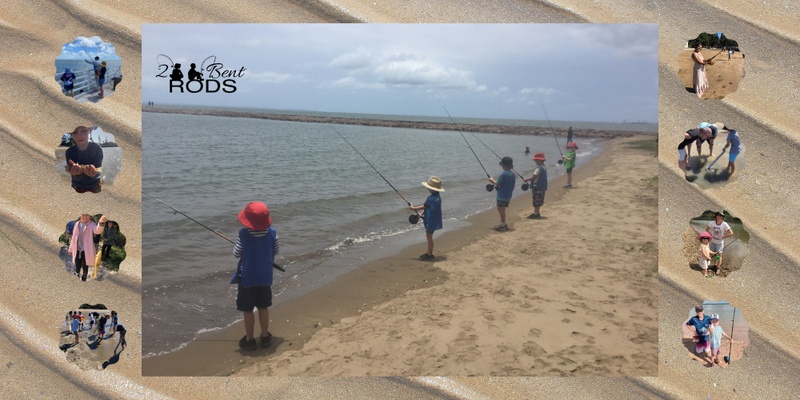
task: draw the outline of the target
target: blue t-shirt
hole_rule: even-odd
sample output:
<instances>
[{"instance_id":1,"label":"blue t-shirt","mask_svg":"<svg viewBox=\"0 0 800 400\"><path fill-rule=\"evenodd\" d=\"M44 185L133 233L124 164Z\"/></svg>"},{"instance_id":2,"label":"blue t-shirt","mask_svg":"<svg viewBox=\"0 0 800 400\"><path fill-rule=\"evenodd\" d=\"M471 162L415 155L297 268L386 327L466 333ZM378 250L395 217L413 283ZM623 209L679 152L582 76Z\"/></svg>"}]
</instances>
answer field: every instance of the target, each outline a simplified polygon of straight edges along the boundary
<instances>
[{"instance_id":1,"label":"blue t-shirt","mask_svg":"<svg viewBox=\"0 0 800 400\"><path fill-rule=\"evenodd\" d=\"M77 145L71 147L66 150L66 160L72 160L74 163L82 165L93 165L97 168L102 167L103 155L102 149L98 144L89 142L89 145L85 151L79 151ZM72 187L85 190L94 190L100 180L100 173L93 177L89 177L83 174L72 176Z\"/></svg>"},{"instance_id":2,"label":"blue t-shirt","mask_svg":"<svg viewBox=\"0 0 800 400\"><path fill-rule=\"evenodd\" d=\"M726 140L731 143L731 147L730 152L732 154L738 154L741 152L742 148L738 133L736 130L730 130Z\"/></svg>"},{"instance_id":3,"label":"blue t-shirt","mask_svg":"<svg viewBox=\"0 0 800 400\"><path fill-rule=\"evenodd\" d=\"M240 262L241 278L239 282L243 287L264 286L270 286L273 281L273 266L276 249L277 234L276 229L269 227L266 235L260 237L252 236L247 228L242 228L239 232L239 241L242 246L242 254ZM231 283L235 283L238 274L238 270L232 278Z\"/></svg>"},{"instance_id":4,"label":"blue t-shirt","mask_svg":"<svg viewBox=\"0 0 800 400\"><path fill-rule=\"evenodd\" d=\"M538 177L535 184L535 191L539 192L543 192L547 190L547 172L543 164L536 167L539 170Z\"/></svg>"},{"instance_id":5,"label":"blue t-shirt","mask_svg":"<svg viewBox=\"0 0 800 400\"><path fill-rule=\"evenodd\" d=\"M721 340L723 336L722 336L724 332L721 326L717 325L714 329L714 330L710 338L711 346L711 348L719 348L721 345Z\"/></svg>"},{"instance_id":6,"label":"blue t-shirt","mask_svg":"<svg viewBox=\"0 0 800 400\"><path fill-rule=\"evenodd\" d=\"M79 319L75 318L72 320L71 327L72 332L78 332L80 324L80 323Z\"/></svg>"},{"instance_id":7,"label":"blue t-shirt","mask_svg":"<svg viewBox=\"0 0 800 400\"><path fill-rule=\"evenodd\" d=\"M441 200L440 193L437 192L430 195L424 203L425 209L423 216L423 220L426 230L437 230L442 229L442 219Z\"/></svg>"},{"instance_id":8,"label":"blue t-shirt","mask_svg":"<svg viewBox=\"0 0 800 400\"><path fill-rule=\"evenodd\" d=\"M709 340L709 327L711 324L711 317L704 315L702 320L695 316L690 319L687 323L687 326L694 326L697 332L700 342L705 342Z\"/></svg>"},{"instance_id":9,"label":"blue t-shirt","mask_svg":"<svg viewBox=\"0 0 800 400\"><path fill-rule=\"evenodd\" d=\"M496 197L497 201L510 201L513 193L515 182L515 175L513 171L509 170L503 170L499 175L497 179L497 193Z\"/></svg>"}]
</instances>

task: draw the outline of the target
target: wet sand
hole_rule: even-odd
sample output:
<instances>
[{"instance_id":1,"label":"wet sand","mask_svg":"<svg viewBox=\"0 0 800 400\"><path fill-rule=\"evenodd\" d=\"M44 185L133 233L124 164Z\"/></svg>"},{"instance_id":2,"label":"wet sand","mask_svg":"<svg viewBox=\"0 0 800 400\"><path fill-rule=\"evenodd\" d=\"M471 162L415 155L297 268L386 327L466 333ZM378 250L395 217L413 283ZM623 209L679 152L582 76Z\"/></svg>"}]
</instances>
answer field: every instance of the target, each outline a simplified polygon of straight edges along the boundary
<instances>
[{"instance_id":1,"label":"wet sand","mask_svg":"<svg viewBox=\"0 0 800 400\"><path fill-rule=\"evenodd\" d=\"M698 398L792 398L800 389L797 291L800 260L796 179L790 173L800 161L800 113L800 82L791 66L800 65L800 32L795 21L800 11L797 1L783 0L763 5L741 0L692 2L679 1L594 3L576 0L489 2L439 1L425 2L306 1L262 3L248 0L229 6L207 0L188 2L127 1L124 5L93 0L79 3L13 1L0 12L3 57L0 63L5 89L1 93L0 166L21 172L5 174L0 194L0 259L4 260L0 293L0 377L5 381L4 394L17 397L142 398L214 398L252 394L281 398L358 397L405 398ZM141 235L132 232L140 220L141 117L140 110L141 23L181 22L335 22L339 21L402 22L610 22L659 23L660 152L659 257L659 370L656 378L371 378L365 379L259 378L141 378L138 347L140 306ZM56 238L76 210L65 206L81 199L81 209L105 210L124 225L129 239L128 256L119 273L108 281L78 286L65 276L57 256ZM63 311L86 301L104 301L117 309L129 330L130 356L105 371L83 371L66 363L52 328L63 320ZM114 134L124 151L123 170L114 186L103 190L108 198L77 197L52 171L52 150L65 129L89 122ZM697 274L686 271L679 240L690 218L709 208L726 208L742 219L751 236L750 253L741 270L724 279L697 282ZM681 341L680 325L690 304L720 297L743 309L751 323L751 343L743 358L725 370L705 368L690 360ZM95 104L80 105L62 95L53 77L53 61L62 45L80 35L98 35L117 46L126 76L114 96ZM691 126L708 119L722 120L739 130L747 150L740 157L748 162L735 183L705 190L687 183L676 166L678 136ZM721 100L698 101L679 78L676 57L692 34L721 31L738 40L746 55L745 74L737 91Z\"/></svg>"}]
</instances>

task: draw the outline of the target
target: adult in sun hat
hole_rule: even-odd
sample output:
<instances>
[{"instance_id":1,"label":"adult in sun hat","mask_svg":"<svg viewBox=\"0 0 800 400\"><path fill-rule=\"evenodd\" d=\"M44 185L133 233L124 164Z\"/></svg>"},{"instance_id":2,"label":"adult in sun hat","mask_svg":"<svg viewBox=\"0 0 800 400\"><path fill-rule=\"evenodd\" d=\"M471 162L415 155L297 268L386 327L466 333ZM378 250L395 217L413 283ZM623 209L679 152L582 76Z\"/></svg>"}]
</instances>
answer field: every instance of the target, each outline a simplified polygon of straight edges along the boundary
<instances>
[{"instance_id":1,"label":"adult in sun hat","mask_svg":"<svg viewBox=\"0 0 800 400\"><path fill-rule=\"evenodd\" d=\"M544 202L545 193L547 189L547 172L544 164L546 160L545 154L542 152L536 152L533 159L537 166L530 178L523 179L524 182L530 182L534 212L527 217L530 219L537 219L541 218L540 209Z\"/></svg>"},{"instance_id":2,"label":"adult in sun hat","mask_svg":"<svg viewBox=\"0 0 800 400\"><path fill-rule=\"evenodd\" d=\"M692 333L695 344L695 352L701 359L705 359L702 354L705 354L708 358L709 365L712 365L711 349L710 342L710 337L711 317L704 315L704 310L702 304L695 307L696 316L690 318L686 324L690 332Z\"/></svg>"},{"instance_id":3,"label":"adult in sun hat","mask_svg":"<svg viewBox=\"0 0 800 400\"><path fill-rule=\"evenodd\" d=\"M426 233L427 245L427 252L420 256L418 260L425 261L434 260L433 251L434 246L433 237L433 233L437 230L442 229L442 219L441 200L440 193L445 191L442 187L441 179L435 176L431 176L427 182L421 182L422 185L427 188L430 194L423 205L419 206L409 205L409 209L416 211L424 210L422 215Z\"/></svg>"},{"instance_id":4,"label":"adult in sun hat","mask_svg":"<svg viewBox=\"0 0 800 400\"><path fill-rule=\"evenodd\" d=\"M279 243L276 230L272 226L272 221L268 207L263 202L252 202L239 212L238 219L245 227L240 229L233 251L235 257L240 258L237 270L230 283L238 285L237 302L237 310L243 312L246 334L239 342L240 348L244 350L257 350L257 343L254 336L255 314L253 309L257 307L261 330L260 341L262 347L270 347L272 335L268 332L269 324L269 314L268 309L272 304L273 263L275 256L279 251Z\"/></svg>"},{"instance_id":5,"label":"adult in sun hat","mask_svg":"<svg viewBox=\"0 0 800 400\"><path fill-rule=\"evenodd\" d=\"M700 243L698 255L699 259L699 264L702 270L704 277L709 278L708 273L709 262L712 260L711 256L716 254L710 250L709 246L709 242L711 239L711 235L707 232L703 232L697 237Z\"/></svg>"},{"instance_id":6,"label":"adult in sun hat","mask_svg":"<svg viewBox=\"0 0 800 400\"><path fill-rule=\"evenodd\" d=\"M567 189L572 189L572 171L576 163L576 152L574 151L578 149L578 145L574 142L570 142L566 147L568 151L566 155L562 155L567 174L567 184L563 187Z\"/></svg>"},{"instance_id":7,"label":"adult in sun hat","mask_svg":"<svg viewBox=\"0 0 800 400\"><path fill-rule=\"evenodd\" d=\"M710 250L716 253L716 258L710 263L718 269L722 266L722 253L724 249L724 239L733 236L733 232L729 225L724 220L724 215L720 210L714 214L714 221L709 222L705 230L705 231L711 235Z\"/></svg>"}]
</instances>

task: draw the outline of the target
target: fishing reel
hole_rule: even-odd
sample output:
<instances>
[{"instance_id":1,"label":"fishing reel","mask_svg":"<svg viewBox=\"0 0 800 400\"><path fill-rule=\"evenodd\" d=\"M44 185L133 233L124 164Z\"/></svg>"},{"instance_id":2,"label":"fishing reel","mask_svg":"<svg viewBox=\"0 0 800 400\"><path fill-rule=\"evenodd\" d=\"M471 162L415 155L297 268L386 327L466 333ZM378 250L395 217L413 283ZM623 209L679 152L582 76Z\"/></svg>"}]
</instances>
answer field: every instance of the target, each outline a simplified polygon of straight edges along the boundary
<instances>
[{"instance_id":1,"label":"fishing reel","mask_svg":"<svg viewBox=\"0 0 800 400\"><path fill-rule=\"evenodd\" d=\"M527 183L523 183L521 186L521 190L523 191L527 191L529 188L529 184Z\"/></svg>"},{"instance_id":2,"label":"fishing reel","mask_svg":"<svg viewBox=\"0 0 800 400\"><path fill-rule=\"evenodd\" d=\"M486 185L486 191L488 192L492 192L494 190L495 186L492 184L490 183Z\"/></svg>"},{"instance_id":3,"label":"fishing reel","mask_svg":"<svg viewBox=\"0 0 800 400\"><path fill-rule=\"evenodd\" d=\"M410 224L417 224L420 218L419 214L411 214L413 215L409 215L408 220Z\"/></svg>"},{"instance_id":4,"label":"fishing reel","mask_svg":"<svg viewBox=\"0 0 800 400\"><path fill-rule=\"evenodd\" d=\"M557 164L561 165L562 163L563 165L564 161L563 159L559 159L557 162Z\"/></svg>"}]
</instances>

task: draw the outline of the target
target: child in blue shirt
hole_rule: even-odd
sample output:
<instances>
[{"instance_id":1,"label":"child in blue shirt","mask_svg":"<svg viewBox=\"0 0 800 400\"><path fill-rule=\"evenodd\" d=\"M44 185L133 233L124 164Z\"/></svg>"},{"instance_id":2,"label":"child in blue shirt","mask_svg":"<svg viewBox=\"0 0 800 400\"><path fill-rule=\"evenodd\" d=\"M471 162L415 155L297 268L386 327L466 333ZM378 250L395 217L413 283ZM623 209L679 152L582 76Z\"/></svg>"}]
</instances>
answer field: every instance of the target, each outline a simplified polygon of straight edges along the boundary
<instances>
[{"instance_id":1,"label":"child in blue shirt","mask_svg":"<svg viewBox=\"0 0 800 400\"><path fill-rule=\"evenodd\" d=\"M735 166L734 162L737 157L743 149L740 140L739 136L737 131L730 129L726 140L726 144L722 151L724 151L730 147L731 149L729 153L729 162L726 168L729 178L733 174L735 170ZM728 129L726 126L722 129Z\"/></svg>"},{"instance_id":2,"label":"child in blue shirt","mask_svg":"<svg viewBox=\"0 0 800 400\"><path fill-rule=\"evenodd\" d=\"M509 205L515 185L515 175L513 171L513 159L507 156L502 158L500 164L503 170L498 176L497 180L490 177L489 181L495 185L497 193L496 198L497 203L496 203L500 218L500 224L494 227L495 230L500 231L508 231L508 226L506 223L506 209Z\"/></svg>"},{"instance_id":3,"label":"child in blue shirt","mask_svg":"<svg viewBox=\"0 0 800 400\"><path fill-rule=\"evenodd\" d=\"M420 256L419 261L434 260L433 251L434 244L433 239L433 233L437 230L442 229L442 216L440 192L444 192L440 178L433 176L426 182L420 183L429 190L430 195L426 200L424 205L418 206L409 205L409 209L416 211L423 210L423 222L426 230L427 248L427 252Z\"/></svg>"},{"instance_id":4,"label":"child in blue shirt","mask_svg":"<svg viewBox=\"0 0 800 400\"><path fill-rule=\"evenodd\" d=\"M268 307L272 306L272 296L271 285L273 281L273 265L275 256L279 250L279 244L276 230L271 227L272 223L269 208L262 202L250 202L238 215L238 219L245 227L240 230L233 251L234 256L240 259L238 268L230 283L238 283L237 310L243 311L246 334L239 342L240 349L249 350L257 350L257 345L254 335L255 316L253 309L258 308L259 320L261 329L260 340L262 347L270 347L272 335L268 332L269 318Z\"/></svg>"}]
</instances>

